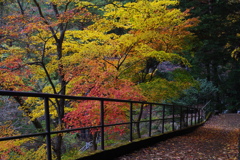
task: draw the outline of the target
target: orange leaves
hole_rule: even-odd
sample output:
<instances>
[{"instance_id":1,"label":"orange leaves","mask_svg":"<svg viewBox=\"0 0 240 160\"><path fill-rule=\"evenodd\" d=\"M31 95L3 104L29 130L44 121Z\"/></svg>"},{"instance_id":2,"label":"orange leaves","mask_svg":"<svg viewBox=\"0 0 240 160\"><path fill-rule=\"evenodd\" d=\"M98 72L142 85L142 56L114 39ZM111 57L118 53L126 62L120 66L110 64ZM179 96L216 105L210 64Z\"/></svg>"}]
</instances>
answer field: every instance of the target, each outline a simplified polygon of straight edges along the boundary
<instances>
[{"instance_id":1,"label":"orange leaves","mask_svg":"<svg viewBox=\"0 0 240 160\"><path fill-rule=\"evenodd\" d=\"M60 13L57 18L58 19L58 23L63 23L72 22L76 20L80 20L82 22L87 22L91 21L94 16L89 12L88 11L86 8L76 8Z\"/></svg>"},{"instance_id":2,"label":"orange leaves","mask_svg":"<svg viewBox=\"0 0 240 160\"><path fill-rule=\"evenodd\" d=\"M10 55L5 58L4 56L0 62L0 77L1 75L0 86L1 88L7 90L16 90L20 91L22 90L27 91L31 88L25 85L23 79L28 77L30 72L29 71L25 66L22 60L22 55L19 55L16 53L15 54L14 56L10 56ZM5 54L3 50L3 55L8 53L6 53L7 52L18 52L18 48L9 48L9 50L5 50L5 51Z\"/></svg>"},{"instance_id":3,"label":"orange leaves","mask_svg":"<svg viewBox=\"0 0 240 160\"><path fill-rule=\"evenodd\" d=\"M6 141L1 141L0 150L0 158L1 160L5 160L9 159L9 153L12 151L19 152L17 153L21 154L20 148L19 148L21 143L21 140L10 140ZM12 127L10 122L6 122L6 123L0 126L0 137L6 137L15 136L17 135ZM18 143L19 141L20 143Z\"/></svg>"},{"instance_id":4,"label":"orange leaves","mask_svg":"<svg viewBox=\"0 0 240 160\"><path fill-rule=\"evenodd\" d=\"M0 62L0 66L4 66L2 65L6 66L4 67L3 68L11 70L16 69L21 67L22 63L21 56L15 55L17 56L10 56L4 59L4 64L2 60L2 62Z\"/></svg>"},{"instance_id":5,"label":"orange leaves","mask_svg":"<svg viewBox=\"0 0 240 160\"><path fill-rule=\"evenodd\" d=\"M76 79L73 84L73 89L72 87L70 93L77 95L83 93L83 97L85 95L89 96L100 97L112 98L129 99L135 100L139 99L139 100L143 98L139 92L140 91L136 88L135 88L133 83L126 80L118 79L116 76L117 74L113 72L113 73L105 71L97 70L99 69L95 68L91 70L90 69L90 73L84 76L75 77Z\"/></svg>"},{"instance_id":6,"label":"orange leaves","mask_svg":"<svg viewBox=\"0 0 240 160\"><path fill-rule=\"evenodd\" d=\"M79 95L93 97L101 97L121 99L134 100L143 100L145 99L141 94L139 89L135 87L133 83L126 80L119 79L116 77L116 73L104 71L100 66L103 64L99 63L92 68L84 78L76 78L76 81L74 82L73 87L69 92L73 95ZM100 101L81 101L79 102L74 102L70 105L74 106L75 110L66 114L64 120L69 127L80 127L95 126L100 124ZM127 118L127 112L129 109L129 104L116 102L104 102L105 110L105 123L110 124L116 123L125 122ZM111 130L111 129L106 132L116 132L123 133L125 129L122 127L116 127Z\"/></svg>"}]
</instances>

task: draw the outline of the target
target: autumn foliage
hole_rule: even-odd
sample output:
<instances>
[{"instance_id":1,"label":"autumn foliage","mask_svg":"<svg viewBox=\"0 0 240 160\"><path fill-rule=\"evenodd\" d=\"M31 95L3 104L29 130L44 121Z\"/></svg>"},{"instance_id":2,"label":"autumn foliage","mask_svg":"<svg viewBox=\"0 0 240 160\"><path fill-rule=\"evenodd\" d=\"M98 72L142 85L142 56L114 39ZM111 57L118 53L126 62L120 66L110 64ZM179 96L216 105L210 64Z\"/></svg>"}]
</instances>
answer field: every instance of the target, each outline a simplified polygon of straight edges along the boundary
<instances>
[{"instance_id":1,"label":"autumn foliage","mask_svg":"<svg viewBox=\"0 0 240 160\"><path fill-rule=\"evenodd\" d=\"M134 83L124 80L118 79L112 75L106 72L101 72L101 75L95 72L91 72L95 74L93 79L96 83L90 82L82 82L88 80L87 78L82 80L81 83L88 83L88 85L81 86L79 80L74 86L73 90L75 94L79 94L78 91L85 91L86 97L98 97L118 99L129 100L142 101L146 99L141 93L141 90L134 85ZM71 102L71 105L74 106L74 110L66 114L64 120L68 127L80 127L95 126L100 125L100 109L101 101L90 101L86 100L84 101L77 101ZM113 124L117 123L126 122L129 120L128 115L130 107L128 103L116 102L112 102L104 101L104 115L105 123L109 124ZM107 132L117 132L121 133L124 132L124 129L120 129L120 127L116 127L115 130L110 130Z\"/></svg>"},{"instance_id":2,"label":"autumn foliage","mask_svg":"<svg viewBox=\"0 0 240 160\"><path fill-rule=\"evenodd\" d=\"M114 2L106 4L91 3L87 1L53 0L41 1L33 0L29 1L14 3L18 7L10 12L3 12L0 31L0 61L0 86L1 90L29 91L68 95L134 100L138 101L155 100L159 97L166 97L170 93L153 91L146 96L149 88L154 88L156 83L165 84L169 82L156 75L157 66L164 61L170 61L179 65L190 67L190 63L182 55L181 50L188 46L185 39L194 37L188 29L198 24L198 18L188 18L189 10L182 12L178 9L170 9L169 6L177 5L177 1L159 0L150 1L142 0L128 3ZM86 127L100 124L99 114L100 114L99 101L69 101L62 99L51 99L50 112L54 127ZM18 100L20 108L31 121L41 130L41 125L37 119L44 116L43 99L29 98ZM109 123L126 122L129 104L114 102L105 102L105 122ZM173 96L177 96L183 90L192 85L190 82L174 80L168 84L172 84L178 89ZM53 146L57 159L61 159L61 153L62 135L58 135L54 140ZM106 132L124 132L124 128L116 127L115 130L109 130ZM10 3L4 2L9 9L14 8ZM146 83L147 87L138 87Z\"/></svg>"},{"instance_id":3,"label":"autumn foliage","mask_svg":"<svg viewBox=\"0 0 240 160\"><path fill-rule=\"evenodd\" d=\"M0 157L2 160L6 160L10 158L9 154L13 152L14 152L20 155L23 155L24 153L20 147L23 144L28 141L30 140L28 139L23 139L21 140L10 140L1 142L0 149ZM6 123L0 126L0 137L5 137L16 136L20 134L16 132L11 125L11 122L6 122Z\"/></svg>"}]
</instances>

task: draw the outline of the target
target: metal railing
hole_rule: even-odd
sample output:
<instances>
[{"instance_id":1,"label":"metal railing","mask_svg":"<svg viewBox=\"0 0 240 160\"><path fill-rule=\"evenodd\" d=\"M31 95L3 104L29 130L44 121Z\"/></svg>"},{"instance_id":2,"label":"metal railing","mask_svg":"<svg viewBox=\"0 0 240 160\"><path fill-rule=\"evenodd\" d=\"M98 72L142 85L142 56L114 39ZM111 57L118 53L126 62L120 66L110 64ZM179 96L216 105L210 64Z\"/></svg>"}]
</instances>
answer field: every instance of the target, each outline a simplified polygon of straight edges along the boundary
<instances>
[{"instance_id":1,"label":"metal railing","mask_svg":"<svg viewBox=\"0 0 240 160\"><path fill-rule=\"evenodd\" d=\"M129 133L129 141L131 142L135 141L133 135L135 130L134 125L141 123L148 123L148 137L151 137L153 131L152 124L157 121L161 122L160 126L159 133L163 133L171 131L180 130L190 126L198 124L204 120L204 113L201 111L199 109L185 106L179 106L166 104L146 102L125 100L104 98L88 97L71 96L50 94L40 93L24 92L6 91L0 91L0 95L5 96L34 97L38 97L44 99L45 120L46 124L45 128L45 132L35 133L9 137L4 137L0 138L0 141L18 139L30 137L42 136L46 136L47 152L47 156L48 160L52 160L51 141L51 135L55 134L64 133L83 130L87 129L100 128L100 146L101 150L105 150L105 139L104 141L105 133L105 128L108 127L122 125L128 125ZM100 125L92 126L81 128L66 129L57 131L52 131L50 127L51 121L50 123L49 102L49 98L54 98L74 100L80 100L99 101L100 112ZM106 101L129 103L129 121L127 122L111 124L105 124L105 111L104 102L108 102ZM134 120L134 108L133 110L135 104L140 105L147 107L147 116L142 119L138 121ZM160 110L156 111L156 106L161 106ZM171 129L166 131L166 123ZM157 119L155 115L159 115Z\"/></svg>"}]
</instances>

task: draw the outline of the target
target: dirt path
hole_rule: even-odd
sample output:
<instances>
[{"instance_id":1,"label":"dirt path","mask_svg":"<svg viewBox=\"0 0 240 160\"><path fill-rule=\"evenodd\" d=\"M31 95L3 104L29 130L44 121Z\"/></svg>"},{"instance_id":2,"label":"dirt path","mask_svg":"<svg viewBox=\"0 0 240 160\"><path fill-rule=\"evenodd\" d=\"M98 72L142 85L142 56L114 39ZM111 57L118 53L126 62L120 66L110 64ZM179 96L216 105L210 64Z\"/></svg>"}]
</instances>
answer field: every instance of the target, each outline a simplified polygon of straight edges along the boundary
<instances>
[{"instance_id":1,"label":"dirt path","mask_svg":"<svg viewBox=\"0 0 240 160\"><path fill-rule=\"evenodd\" d=\"M171 139L164 141L160 142L153 146L136 151L134 153L120 157L115 160L201 160L237 160L239 155L239 145L240 123L240 114L222 114L224 115L215 116L211 117L209 121L204 124L204 125L193 132L189 134L182 136L175 137Z\"/></svg>"}]
</instances>

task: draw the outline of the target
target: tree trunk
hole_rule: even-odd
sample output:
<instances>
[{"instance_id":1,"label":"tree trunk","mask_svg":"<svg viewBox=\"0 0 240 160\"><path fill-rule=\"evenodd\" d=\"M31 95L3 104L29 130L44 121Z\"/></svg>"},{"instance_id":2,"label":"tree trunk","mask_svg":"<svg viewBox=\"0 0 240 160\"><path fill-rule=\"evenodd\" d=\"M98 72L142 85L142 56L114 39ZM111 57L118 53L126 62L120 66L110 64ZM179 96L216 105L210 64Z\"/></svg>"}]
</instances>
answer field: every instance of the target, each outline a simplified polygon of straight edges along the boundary
<instances>
[{"instance_id":1,"label":"tree trunk","mask_svg":"<svg viewBox=\"0 0 240 160\"><path fill-rule=\"evenodd\" d=\"M66 95L66 88L67 82L64 80L63 65L59 64L58 68L59 78L59 82L61 86L61 90L59 92L60 95ZM64 109L65 103L65 99L60 99L59 101L57 111L58 109L58 127L59 125L60 129L63 129L63 124L62 120L64 116L65 112ZM57 50L58 60L61 60L62 56L62 45L63 43L65 30L61 30L60 33L61 35L59 39L56 39L57 46ZM61 160L62 148L61 150L62 140L62 134L59 134L56 139L55 149L57 157L57 160ZM62 24L59 25L61 25L60 28L63 29Z\"/></svg>"},{"instance_id":2,"label":"tree trunk","mask_svg":"<svg viewBox=\"0 0 240 160\"><path fill-rule=\"evenodd\" d=\"M3 16L4 6L3 2L0 2L0 28L3 24ZM0 39L1 37L3 35L0 35Z\"/></svg>"},{"instance_id":3,"label":"tree trunk","mask_svg":"<svg viewBox=\"0 0 240 160\"><path fill-rule=\"evenodd\" d=\"M98 131L94 132L93 137L93 151L97 150L97 138L98 132L96 132Z\"/></svg>"},{"instance_id":4,"label":"tree trunk","mask_svg":"<svg viewBox=\"0 0 240 160\"><path fill-rule=\"evenodd\" d=\"M144 104L142 104L140 109L140 113L139 113L136 125L138 138L141 138L140 126L141 116L142 118L143 108Z\"/></svg>"},{"instance_id":5,"label":"tree trunk","mask_svg":"<svg viewBox=\"0 0 240 160\"><path fill-rule=\"evenodd\" d=\"M57 160L61 160L62 150L62 137L63 139L62 134L58 134L56 138L56 141L54 149L57 159Z\"/></svg>"},{"instance_id":6,"label":"tree trunk","mask_svg":"<svg viewBox=\"0 0 240 160\"><path fill-rule=\"evenodd\" d=\"M37 130L37 131L41 132L45 131L44 130L41 124L36 118L33 120L32 121L33 116L32 118L31 113L32 113L30 109L28 108L23 107L22 109L23 111L33 124ZM24 104L23 100L19 97L15 96L14 98L22 107Z\"/></svg>"}]
</instances>

